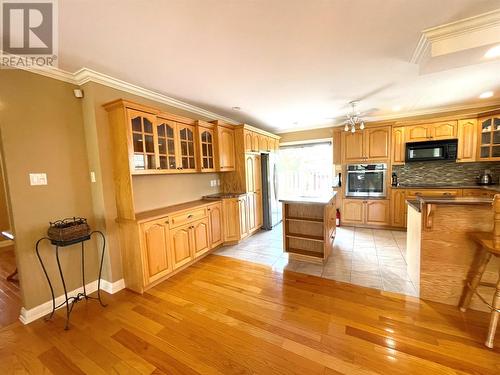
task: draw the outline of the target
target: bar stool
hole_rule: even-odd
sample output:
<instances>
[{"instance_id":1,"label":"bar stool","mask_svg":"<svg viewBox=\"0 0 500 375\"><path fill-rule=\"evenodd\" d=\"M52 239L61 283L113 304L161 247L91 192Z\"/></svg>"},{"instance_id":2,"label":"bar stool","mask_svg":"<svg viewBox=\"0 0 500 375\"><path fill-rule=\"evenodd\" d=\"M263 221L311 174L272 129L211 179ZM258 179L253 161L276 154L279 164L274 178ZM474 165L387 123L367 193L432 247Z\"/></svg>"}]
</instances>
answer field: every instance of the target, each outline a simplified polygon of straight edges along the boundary
<instances>
[{"instance_id":1,"label":"bar stool","mask_svg":"<svg viewBox=\"0 0 500 375\"><path fill-rule=\"evenodd\" d=\"M492 232L480 232L470 233L471 237L480 247L481 257L477 268L471 282L467 284L464 291L465 296L459 309L464 313L469 306L474 293L491 309L491 315L487 338L485 344L488 348L493 348L493 344L496 330L498 324L500 313L500 268L499 271L499 278L496 285L489 283L482 283L481 279L492 256L500 259L500 194L496 194L493 201L494 219L494 227ZM496 288L491 306L477 291L479 284Z\"/></svg>"}]
</instances>

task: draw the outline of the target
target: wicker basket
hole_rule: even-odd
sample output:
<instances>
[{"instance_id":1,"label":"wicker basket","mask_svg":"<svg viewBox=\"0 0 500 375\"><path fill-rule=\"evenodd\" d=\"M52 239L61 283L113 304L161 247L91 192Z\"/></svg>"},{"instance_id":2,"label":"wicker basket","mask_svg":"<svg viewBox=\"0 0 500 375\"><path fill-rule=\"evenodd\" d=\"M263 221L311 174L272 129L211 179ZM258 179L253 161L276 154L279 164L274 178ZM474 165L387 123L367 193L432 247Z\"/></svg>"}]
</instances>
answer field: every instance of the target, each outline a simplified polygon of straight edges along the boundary
<instances>
[{"instance_id":1,"label":"wicker basket","mask_svg":"<svg viewBox=\"0 0 500 375\"><path fill-rule=\"evenodd\" d=\"M47 234L50 239L54 241L61 242L66 242L71 241L89 236L90 232L90 228L85 218L80 218L75 217L71 218L68 218L54 222L50 222L50 225Z\"/></svg>"}]
</instances>

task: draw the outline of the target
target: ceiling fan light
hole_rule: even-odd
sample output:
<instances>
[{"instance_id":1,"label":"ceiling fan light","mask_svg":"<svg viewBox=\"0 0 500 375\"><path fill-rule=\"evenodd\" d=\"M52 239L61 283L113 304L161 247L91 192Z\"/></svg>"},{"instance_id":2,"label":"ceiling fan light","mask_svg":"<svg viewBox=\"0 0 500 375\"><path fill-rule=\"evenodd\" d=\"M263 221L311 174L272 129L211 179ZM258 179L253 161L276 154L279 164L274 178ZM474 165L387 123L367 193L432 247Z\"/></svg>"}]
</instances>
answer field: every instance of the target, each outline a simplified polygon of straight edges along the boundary
<instances>
[{"instance_id":1,"label":"ceiling fan light","mask_svg":"<svg viewBox=\"0 0 500 375\"><path fill-rule=\"evenodd\" d=\"M347 131L345 132L349 131L349 127L347 123L346 123L344 129L344 131Z\"/></svg>"},{"instance_id":2,"label":"ceiling fan light","mask_svg":"<svg viewBox=\"0 0 500 375\"><path fill-rule=\"evenodd\" d=\"M351 133L355 133L355 126L352 126L351 131Z\"/></svg>"},{"instance_id":3,"label":"ceiling fan light","mask_svg":"<svg viewBox=\"0 0 500 375\"><path fill-rule=\"evenodd\" d=\"M364 121L362 121L360 127L360 128L362 131L365 127Z\"/></svg>"}]
</instances>

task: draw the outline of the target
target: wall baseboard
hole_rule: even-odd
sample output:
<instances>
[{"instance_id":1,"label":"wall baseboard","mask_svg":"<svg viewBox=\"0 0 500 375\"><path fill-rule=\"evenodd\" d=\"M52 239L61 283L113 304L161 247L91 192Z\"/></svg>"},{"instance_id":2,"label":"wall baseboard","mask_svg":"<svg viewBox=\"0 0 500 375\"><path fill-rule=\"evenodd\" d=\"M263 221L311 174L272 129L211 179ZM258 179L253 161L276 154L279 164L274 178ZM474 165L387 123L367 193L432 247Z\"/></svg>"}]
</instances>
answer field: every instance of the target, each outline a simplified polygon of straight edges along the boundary
<instances>
[{"instance_id":1,"label":"wall baseboard","mask_svg":"<svg viewBox=\"0 0 500 375\"><path fill-rule=\"evenodd\" d=\"M52 310L52 302L51 300L29 309L22 307L19 319L23 324L28 324L40 318L49 314ZM123 278L113 283L106 280L101 279L101 290L111 294L113 294L125 288L125 284ZM98 290L97 289L98 283L96 279L95 281L86 284L86 289L88 295ZM83 293L83 286L72 291L68 292L68 297L74 297L79 293ZM66 296L62 295L55 298L55 306L61 304L64 300Z\"/></svg>"}]
</instances>

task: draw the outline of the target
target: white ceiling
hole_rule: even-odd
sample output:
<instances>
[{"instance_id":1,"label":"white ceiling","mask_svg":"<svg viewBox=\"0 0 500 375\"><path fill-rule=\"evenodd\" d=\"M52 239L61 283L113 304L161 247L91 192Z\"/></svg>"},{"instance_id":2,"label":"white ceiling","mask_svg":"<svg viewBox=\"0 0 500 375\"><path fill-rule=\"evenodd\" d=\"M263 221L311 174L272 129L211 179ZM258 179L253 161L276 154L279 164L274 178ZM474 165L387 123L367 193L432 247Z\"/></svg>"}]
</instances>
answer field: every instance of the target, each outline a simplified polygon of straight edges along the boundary
<instances>
[{"instance_id":1,"label":"white ceiling","mask_svg":"<svg viewBox=\"0 0 500 375\"><path fill-rule=\"evenodd\" d=\"M346 103L361 98L360 110L372 110L371 115L377 117L394 115L393 106L402 106L401 114L478 102L478 95L485 90L495 90L495 99L500 100L500 60L452 63L453 69L433 69L430 73L409 62L423 30L432 27L500 8L500 0L212 0L73 0L59 2L59 67L70 72L86 67L190 103L237 120L278 132L325 126L347 111ZM241 107L241 111L231 110L235 106Z\"/></svg>"}]
</instances>

